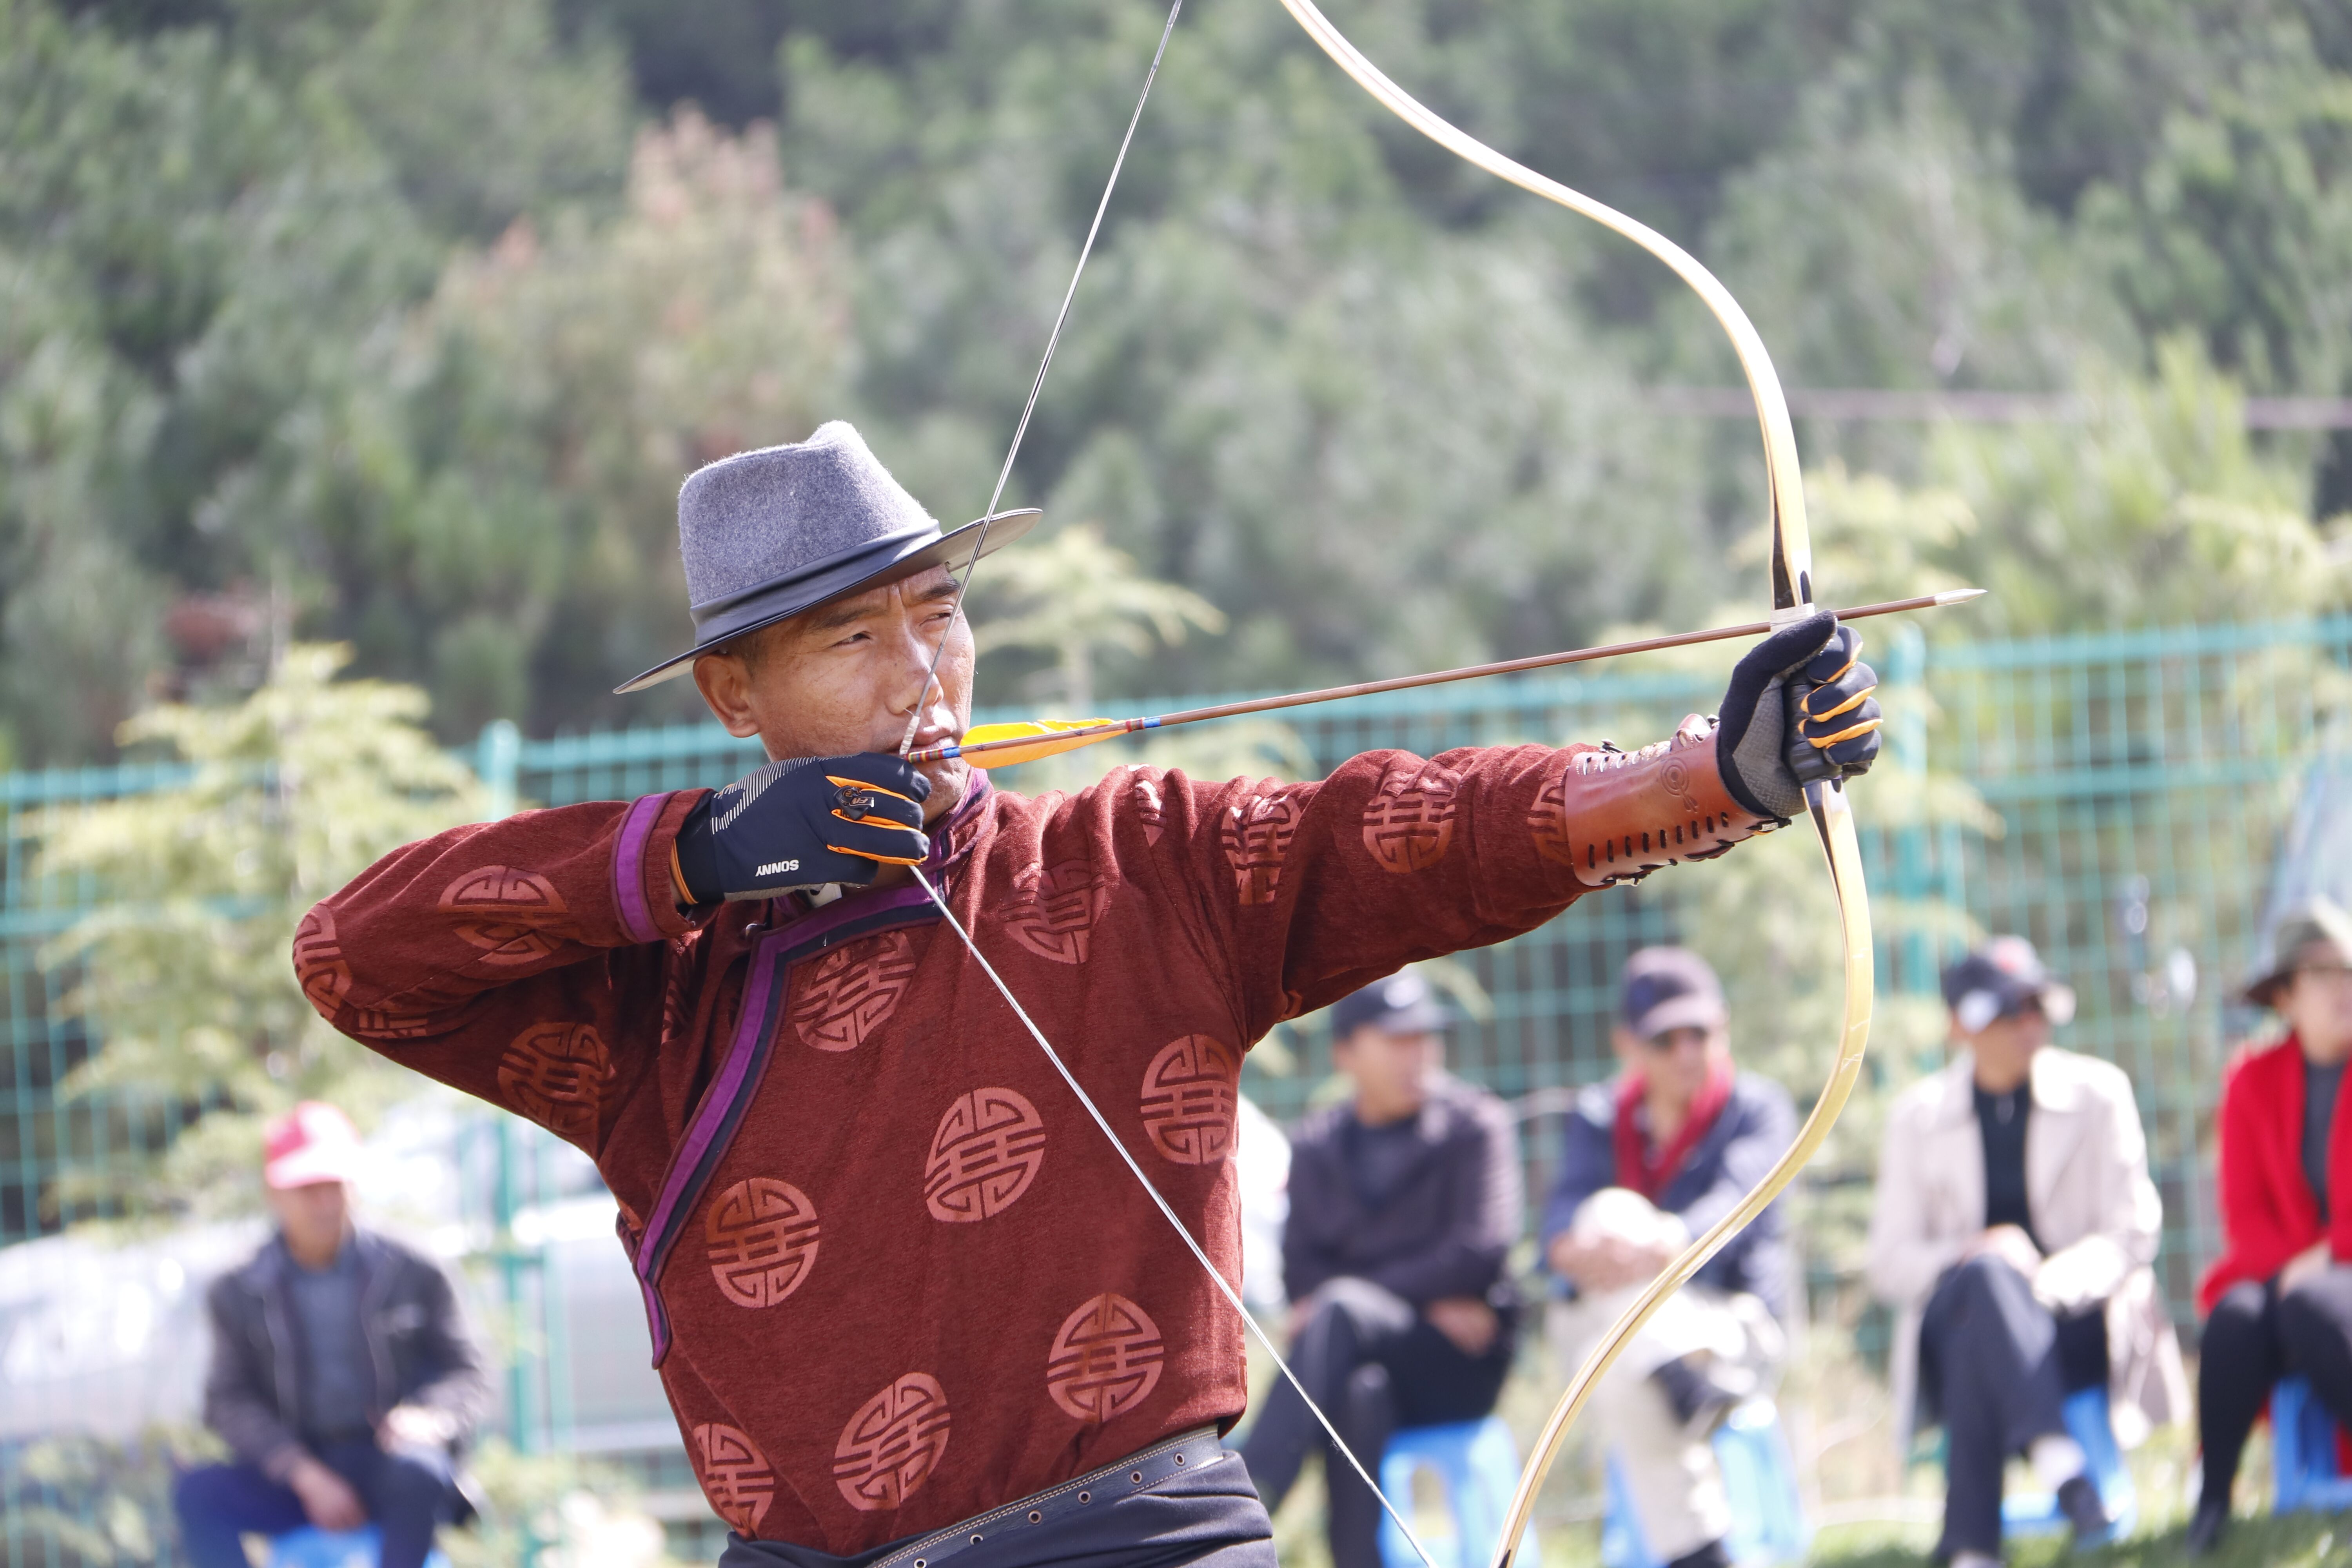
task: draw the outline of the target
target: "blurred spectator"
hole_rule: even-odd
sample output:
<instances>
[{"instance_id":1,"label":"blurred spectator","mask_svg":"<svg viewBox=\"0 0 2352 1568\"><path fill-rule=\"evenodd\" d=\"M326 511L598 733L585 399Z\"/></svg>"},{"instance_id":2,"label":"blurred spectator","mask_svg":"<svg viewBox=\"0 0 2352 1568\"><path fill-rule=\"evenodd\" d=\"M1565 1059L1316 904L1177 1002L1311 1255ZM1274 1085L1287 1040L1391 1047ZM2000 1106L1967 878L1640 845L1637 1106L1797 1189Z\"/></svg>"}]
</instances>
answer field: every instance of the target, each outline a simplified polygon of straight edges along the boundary
<instances>
[{"instance_id":1,"label":"blurred spectator","mask_svg":"<svg viewBox=\"0 0 2352 1568\"><path fill-rule=\"evenodd\" d=\"M2203 1482L2189 1537L2193 1551L2210 1552L2226 1529L2231 1488L2244 1443L2275 1381L2285 1373L2304 1376L2338 1422L2352 1423L2352 1159L2338 1091L2352 1048L2352 919L2335 904L2318 901L2288 914L2274 934L2273 966L2245 990L2249 1000L2275 1011L2288 1026L2283 1041L2241 1058L2226 1078L2220 1111L2220 1199L2226 1247L2200 1288L2207 1318L2198 1377Z\"/></svg>"},{"instance_id":2,"label":"blurred spectator","mask_svg":"<svg viewBox=\"0 0 2352 1568\"><path fill-rule=\"evenodd\" d=\"M1291 1294L1292 1369L1375 1478L1389 1435L1399 1427L1478 1419L1492 1411L1510 1366L1517 1305L1502 1271L1520 1227L1523 1194L1513 1121L1503 1102L1443 1071L1443 1034L1448 1016L1420 976L1404 973L1343 997L1332 1009L1334 1064L1353 1082L1352 1099L1310 1115L1294 1131L1283 1260ZM1325 1454L1329 1532L1334 1568L1378 1568L1379 1500L1329 1446L1296 1389L1279 1380L1271 1387L1242 1452L1269 1509L1278 1508L1310 1450Z\"/></svg>"},{"instance_id":3,"label":"blurred spectator","mask_svg":"<svg viewBox=\"0 0 2352 1568\"><path fill-rule=\"evenodd\" d=\"M1612 1037L1623 1070L1616 1081L1583 1091L1565 1124L1562 1165L1543 1215L1545 1257L1570 1293L1551 1310L1549 1333L1561 1367L1574 1368L1635 1296L1696 1237L1733 1209L1794 1140L1795 1116L1787 1094L1774 1082L1733 1068L1725 996L1713 969L1689 950L1659 946L1633 953L1623 970L1619 1023ZM1733 1521L1709 1437L1731 1406L1765 1390L1785 1351L1790 1281L1780 1204L1776 1202L1743 1230L1649 1321L1594 1391L1591 1407L1601 1441L1619 1455L1633 1509L1651 1553L1675 1568L1706 1568L1728 1563L1723 1543Z\"/></svg>"},{"instance_id":4,"label":"blurred spectator","mask_svg":"<svg viewBox=\"0 0 2352 1568\"><path fill-rule=\"evenodd\" d=\"M207 1296L214 1351L205 1394L205 1421L233 1450L234 1462L185 1471L174 1492L189 1558L195 1568L247 1568L242 1533L277 1535L307 1524L340 1531L372 1522L382 1530L380 1568L422 1568L438 1525L453 1518L460 1501L453 1467L488 1402L479 1352L464 1322L451 1281L436 1263L389 1238L353 1227L347 1190L361 1152L352 1124L336 1108L315 1101L302 1103L268 1129L265 1185L278 1231L250 1261L217 1280Z\"/></svg>"},{"instance_id":5,"label":"blurred spectator","mask_svg":"<svg viewBox=\"0 0 2352 1568\"><path fill-rule=\"evenodd\" d=\"M2029 942L2009 935L1968 956L1943 976L1952 1041L1960 1047L1945 1069L1905 1090L1890 1110L1869 1237L1867 1273L1874 1290L1901 1311L1894 1349L1898 1445L1906 1455L1914 1424L1940 1420L1948 1431L1946 1515L1937 1556L1959 1568L1986 1568L2000 1560L2002 1468L2011 1456L2025 1455L2043 1485L2053 1489L2078 1541L2101 1535L2109 1524L2082 1448L2067 1432L2062 1410L2068 1394L2105 1384L2116 1435L2127 1447L2183 1412L2187 1397L2177 1349L2153 1273L2162 1213L2129 1080L2117 1067L2049 1046L2051 1029L2073 1017L2074 994L2049 976Z\"/></svg>"}]
</instances>

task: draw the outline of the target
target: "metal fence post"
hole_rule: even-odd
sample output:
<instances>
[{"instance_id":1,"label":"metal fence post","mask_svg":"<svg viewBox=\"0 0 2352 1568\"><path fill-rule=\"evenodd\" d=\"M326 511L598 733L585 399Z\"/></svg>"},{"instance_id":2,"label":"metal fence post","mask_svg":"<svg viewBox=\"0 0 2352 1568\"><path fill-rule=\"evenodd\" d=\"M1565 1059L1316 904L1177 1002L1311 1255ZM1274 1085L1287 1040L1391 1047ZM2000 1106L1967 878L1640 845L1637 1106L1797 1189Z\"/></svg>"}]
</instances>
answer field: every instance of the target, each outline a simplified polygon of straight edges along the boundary
<instances>
[{"instance_id":1,"label":"metal fence post","mask_svg":"<svg viewBox=\"0 0 2352 1568\"><path fill-rule=\"evenodd\" d=\"M1927 644L1917 625L1901 620L1889 629L1886 664L1888 761L1914 792L1925 789L1928 750L1928 696L1926 684ZM1935 897L1934 860L1924 814L1915 814L1914 819L1893 835L1893 890L1898 899L1916 909ZM1902 936L1898 981L1903 991L1930 994L1936 991L1939 959L1929 933L1916 928Z\"/></svg>"},{"instance_id":2,"label":"metal fence post","mask_svg":"<svg viewBox=\"0 0 2352 1568\"><path fill-rule=\"evenodd\" d=\"M497 821L516 810L518 777L521 742L518 726L509 720L500 719L486 723L477 742L476 773L486 790L485 821Z\"/></svg>"}]
</instances>

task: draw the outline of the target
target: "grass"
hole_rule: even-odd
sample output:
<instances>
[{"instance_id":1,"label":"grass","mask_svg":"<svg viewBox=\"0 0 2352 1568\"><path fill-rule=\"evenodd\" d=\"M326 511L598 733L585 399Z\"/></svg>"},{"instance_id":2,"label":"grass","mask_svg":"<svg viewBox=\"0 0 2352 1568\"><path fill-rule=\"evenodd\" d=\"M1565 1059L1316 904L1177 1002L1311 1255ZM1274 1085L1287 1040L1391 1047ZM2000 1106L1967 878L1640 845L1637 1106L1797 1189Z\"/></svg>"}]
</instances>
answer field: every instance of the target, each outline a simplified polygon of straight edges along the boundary
<instances>
[{"instance_id":1,"label":"grass","mask_svg":"<svg viewBox=\"0 0 2352 1568\"><path fill-rule=\"evenodd\" d=\"M2067 1553L2063 1540L2039 1541L2013 1545L2008 1559L2013 1568L2052 1568L2063 1562L2069 1568L2160 1568L2194 1563L2200 1568L2315 1568L2352 1563L2352 1516L2307 1514L2240 1519L2213 1556L2191 1559L2184 1549L2182 1523L2093 1552ZM1906 1532L1906 1539L1872 1541L1864 1531L1823 1531L1811 1561L1842 1568L1913 1568L1924 1563L1930 1532Z\"/></svg>"}]
</instances>

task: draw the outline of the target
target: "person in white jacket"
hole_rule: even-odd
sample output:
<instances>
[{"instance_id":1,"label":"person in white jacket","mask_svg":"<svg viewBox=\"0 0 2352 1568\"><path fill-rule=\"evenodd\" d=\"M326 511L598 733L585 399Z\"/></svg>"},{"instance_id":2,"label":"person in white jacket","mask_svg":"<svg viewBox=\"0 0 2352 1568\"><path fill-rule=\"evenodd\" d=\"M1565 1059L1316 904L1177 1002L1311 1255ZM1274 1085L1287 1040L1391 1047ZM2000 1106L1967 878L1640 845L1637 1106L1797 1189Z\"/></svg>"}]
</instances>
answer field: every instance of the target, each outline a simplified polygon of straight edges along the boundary
<instances>
[{"instance_id":1,"label":"person in white jacket","mask_svg":"<svg viewBox=\"0 0 2352 1568\"><path fill-rule=\"evenodd\" d=\"M2186 1383L2151 1268L2159 1238L2162 1205L2147 1168L2145 1136L2128 1079L2113 1065L2049 1046L2050 1030L2072 1018L2074 994L2052 979L2023 938L2000 937L1944 975L1955 1053L1947 1068L1904 1091L1890 1111L1869 1237L1868 1278L1874 1292L1899 1310L1894 1358L1897 1442L1906 1455L1915 1426L1940 1420L1947 1429L1947 1503L1937 1557L1960 1568L1984 1568L2000 1561L2002 1468L2011 1456L2024 1456L2058 1499L2079 1541L2099 1537L2110 1523L2062 1414L2068 1394L2105 1384L2117 1437L2128 1446L2186 1412Z\"/></svg>"}]
</instances>

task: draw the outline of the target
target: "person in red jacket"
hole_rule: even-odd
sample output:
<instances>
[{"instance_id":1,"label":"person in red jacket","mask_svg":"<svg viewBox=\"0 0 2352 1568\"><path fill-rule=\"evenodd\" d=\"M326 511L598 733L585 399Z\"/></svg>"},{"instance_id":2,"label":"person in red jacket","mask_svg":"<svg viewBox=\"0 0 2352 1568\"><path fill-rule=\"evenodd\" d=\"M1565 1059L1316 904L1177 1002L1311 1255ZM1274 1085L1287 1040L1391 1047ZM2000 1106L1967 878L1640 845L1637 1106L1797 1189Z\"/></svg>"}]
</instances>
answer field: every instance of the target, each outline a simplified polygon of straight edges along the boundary
<instances>
[{"instance_id":1,"label":"person in red jacket","mask_svg":"<svg viewBox=\"0 0 2352 1568\"><path fill-rule=\"evenodd\" d=\"M2279 1376L2304 1375L2337 1421L2352 1425L2352 1119L2341 1114L2340 1087L2352 1048L2352 919L2334 904L2319 900L2284 918L2273 937L2273 964L2245 991L2249 1000L2274 1010L2288 1026L2283 1041L2242 1056L2226 1078L2220 1113L2220 1199L2226 1249L2201 1283L2200 1299L2207 1313L2198 1379L2204 1480L2188 1537L2193 1552L2210 1552L2227 1527L2231 1487L2245 1440Z\"/></svg>"},{"instance_id":2,"label":"person in red jacket","mask_svg":"<svg viewBox=\"0 0 2352 1568\"><path fill-rule=\"evenodd\" d=\"M1717 721L1696 717L1647 750L1535 745L1356 756L1317 783L1206 782L1130 765L1073 795L1014 795L950 754L915 769L895 753L954 742L969 724L975 648L950 572L1032 521L1020 515L943 532L844 423L799 444L735 455L688 478L678 505L696 643L629 685L690 671L713 714L774 760L734 784L533 812L452 830L392 853L305 918L293 953L306 994L334 1026L394 1060L533 1119L591 1153L612 1192L650 1317L656 1362L706 1497L733 1529L727 1568L1003 1568L1090 1556L1109 1568L1272 1564L1271 1529L1244 1463L1218 1442L1245 1404L1243 1325L1030 1032L1033 1022L1199 1244L1230 1279L1240 1276L1234 1119L1242 1054L1270 1028L1427 956L1501 941L1545 922L1582 894L1675 860L1712 856L1804 810L1791 756L1854 773L1875 754L1876 709L1853 634L1822 613L1773 633L1741 659Z\"/></svg>"}]
</instances>

